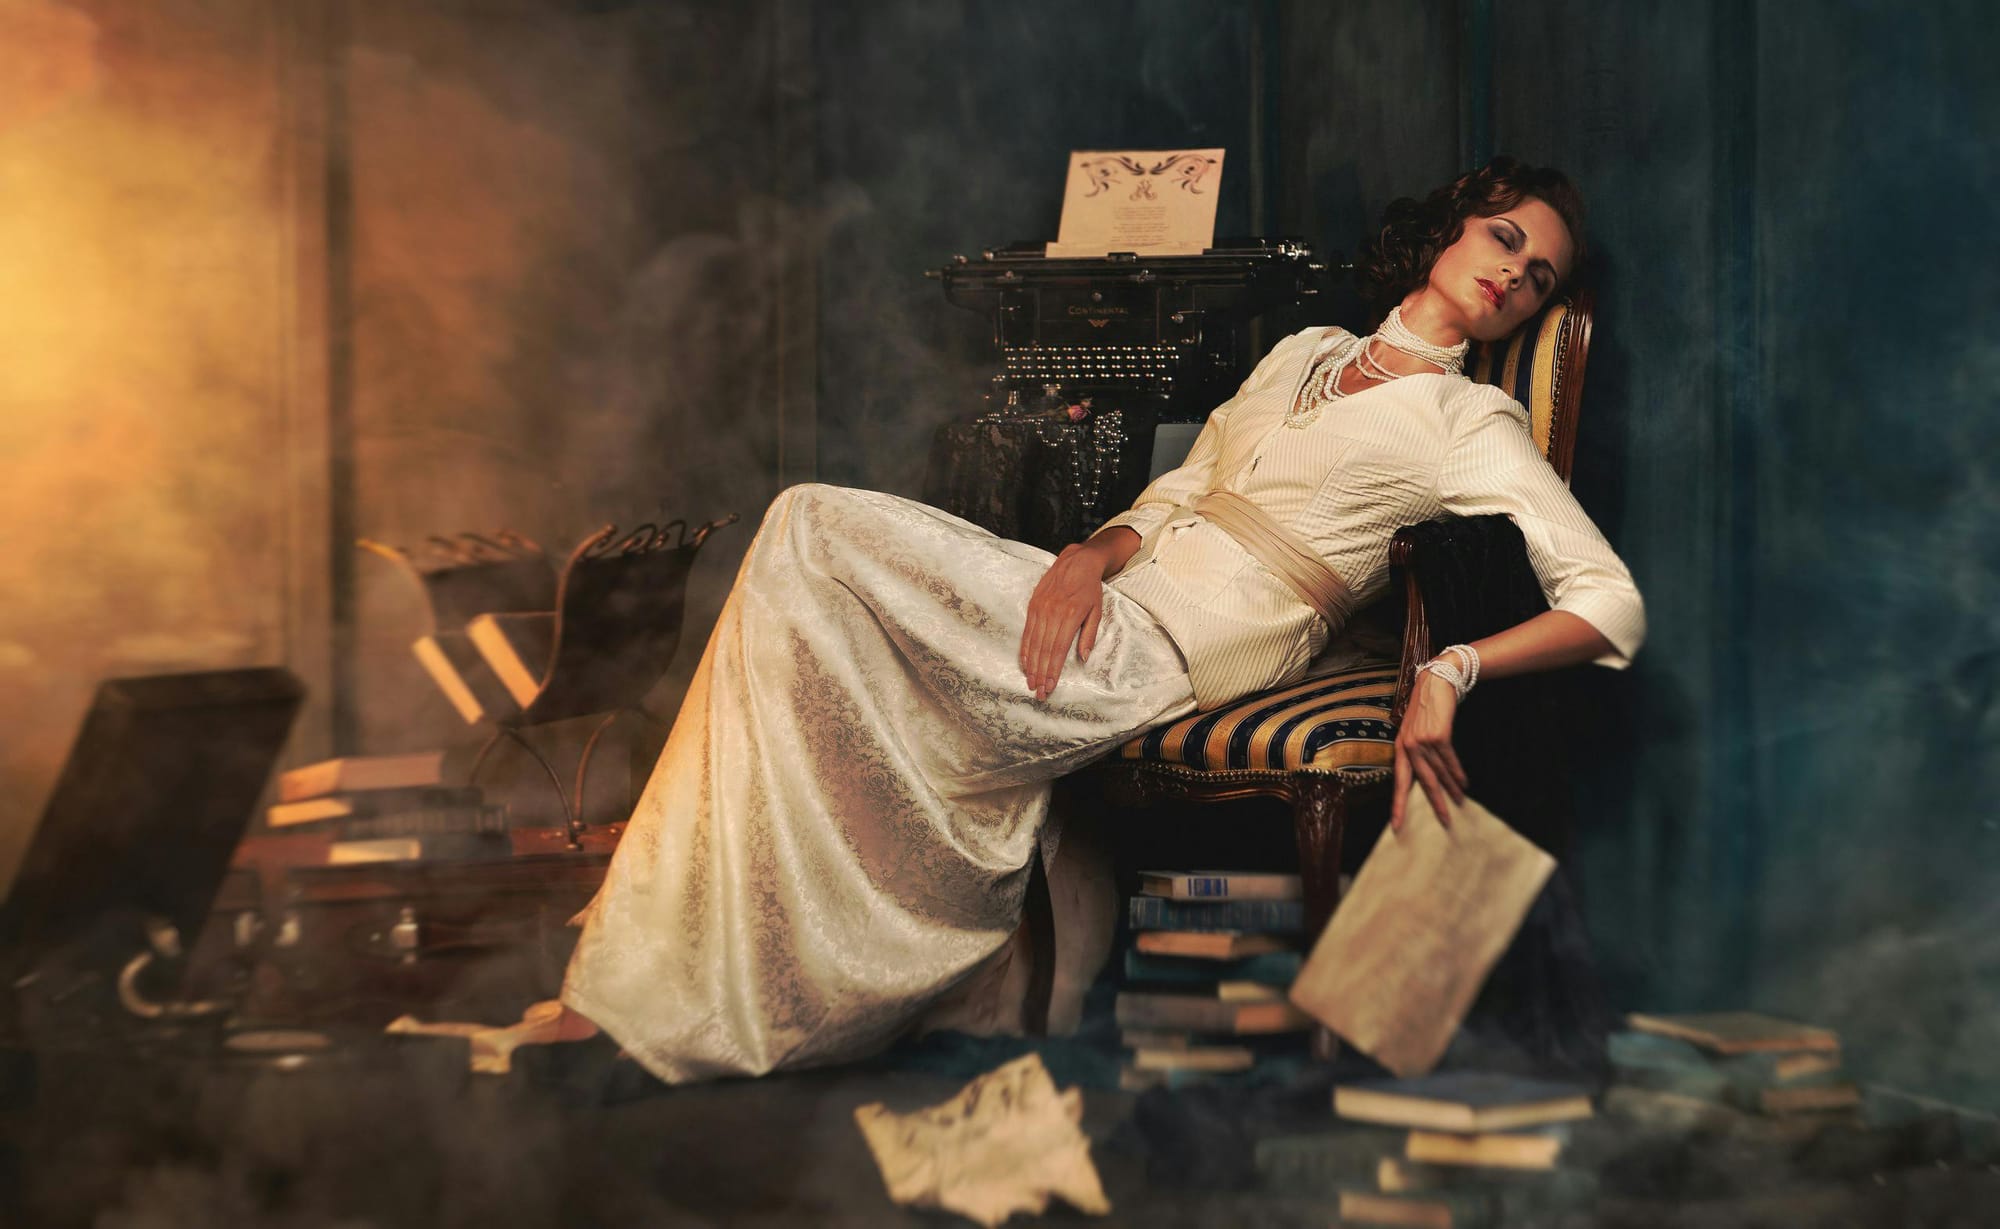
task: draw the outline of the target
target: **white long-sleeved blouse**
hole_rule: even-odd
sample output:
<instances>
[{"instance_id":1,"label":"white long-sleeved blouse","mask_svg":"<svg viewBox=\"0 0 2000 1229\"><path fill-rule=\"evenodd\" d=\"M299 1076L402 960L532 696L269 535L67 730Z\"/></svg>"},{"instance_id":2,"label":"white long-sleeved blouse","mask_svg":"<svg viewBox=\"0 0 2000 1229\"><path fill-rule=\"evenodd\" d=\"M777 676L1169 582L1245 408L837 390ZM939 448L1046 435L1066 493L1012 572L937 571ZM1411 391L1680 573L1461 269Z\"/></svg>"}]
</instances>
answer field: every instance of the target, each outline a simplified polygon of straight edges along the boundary
<instances>
[{"instance_id":1,"label":"white long-sleeved blouse","mask_svg":"<svg viewBox=\"0 0 2000 1229\"><path fill-rule=\"evenodd\" d=\"M1308 542L1364 604L1387 587L1389 542L1398 528L1442 515L1508 514L1520 528L1549 605L1588 620L1615 648L1599 664L1626 666L1646 634L1643 603L1628 570L1533 444L1524 407L1494 387L1443 374L1407 376L1334 401L1304 429L1285 427L1285 414L1317 359L1360 341L1342 328L1311 328L1284 339L1262 360L1234 397L1212 412L1184 463L1150 483L1131 509L1107 522L1139 532L1142 547L1109 583L1148 608L1185 655L1196 700L1204 709L1298 677L1328 638L1326 623L1281 580L1222 531L1185 507L1204 492L1221 488L1241 494Z\"/></svg>"}]
</instances>

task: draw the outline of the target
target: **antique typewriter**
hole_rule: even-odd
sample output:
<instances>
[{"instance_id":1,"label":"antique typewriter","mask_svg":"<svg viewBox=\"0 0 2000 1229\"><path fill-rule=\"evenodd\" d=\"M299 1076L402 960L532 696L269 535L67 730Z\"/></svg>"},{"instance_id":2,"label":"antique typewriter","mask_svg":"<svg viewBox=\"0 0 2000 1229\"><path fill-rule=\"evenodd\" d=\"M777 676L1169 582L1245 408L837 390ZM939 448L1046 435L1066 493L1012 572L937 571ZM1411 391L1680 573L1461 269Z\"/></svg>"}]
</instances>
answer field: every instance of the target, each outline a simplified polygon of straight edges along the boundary
<instances>
[{"instance_id":1,"label":"antique typewriter","mask_svg":"<svg viewBox=\"0 0 2000 1229\"><path fill-rule=\"evenodd\" d=\"M989 316L997 368L981 411L941 427L934 440L926 479L925 500L999 534L1053 550L1086 536L1132 501L1152 477L1181 461L1208 412L1231 395L1252 362L1252 322L1268 314L1281 330L1290 328L1326 270L1297 239L1225 239L1198 255L1142 257L1123 252L1100 258L1048 258L1039 243L1011 245L927 273L942 282L947 302Z\"/></svg>"}]
</instances>

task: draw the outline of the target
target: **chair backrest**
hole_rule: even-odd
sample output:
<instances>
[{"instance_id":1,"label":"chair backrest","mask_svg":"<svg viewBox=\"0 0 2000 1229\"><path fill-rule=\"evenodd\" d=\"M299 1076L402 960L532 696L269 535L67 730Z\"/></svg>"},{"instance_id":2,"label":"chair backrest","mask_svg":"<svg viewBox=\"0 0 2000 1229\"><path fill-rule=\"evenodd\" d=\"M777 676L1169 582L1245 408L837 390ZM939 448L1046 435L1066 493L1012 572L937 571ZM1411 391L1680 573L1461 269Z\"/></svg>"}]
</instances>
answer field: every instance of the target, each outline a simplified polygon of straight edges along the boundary
<instances>
[{"instance_id":1,"label":"chair backrest","mask_svg":"<svg viewBox=\"0 0 2000 1229\"><path fill-rule=\"evenodd\" d=\"M538 690L531 703L504 723L511 726L531 726L572 717L635 708L671 665L680 640L686 584L698 552L710 533L736 521L734 513L690 531L679 521L662 528L645 525L622 538L608 525L582 542L570 555L559 581L553 647ZM664 531L679 526L678 537Z\"/></svg>"},{"instance_id":2,"label":"chair backrest","mask_svg":"<svg viewBox=\"0 0 2000 1229\"><path fill-rule=\"evenodd\" d=\"M1590 291L1582 290L1556 300L1505 341L1480 344L1469 358L1466 370L1472 379L1499 387L1528 409L1535 443L1566 483L1570 479L1586 365L1591 340L1594 300Z\"/></svg>"},{"instance_id":3,"label":"chair backrest","mask_svg":"<svg viewBox=\"0 0 2000 1229\"><path fill-rule=\"evenodd\" d=\"M478 616L491 613L525 613L551 610L556 606L557 576L538 544L504 528L490 535L464 532L452 537L434 535L415 551L365 538L356 541L360 549L388 560L419 586L430 609L433 633L460 632Z\"/></svg>"}]
</instances>

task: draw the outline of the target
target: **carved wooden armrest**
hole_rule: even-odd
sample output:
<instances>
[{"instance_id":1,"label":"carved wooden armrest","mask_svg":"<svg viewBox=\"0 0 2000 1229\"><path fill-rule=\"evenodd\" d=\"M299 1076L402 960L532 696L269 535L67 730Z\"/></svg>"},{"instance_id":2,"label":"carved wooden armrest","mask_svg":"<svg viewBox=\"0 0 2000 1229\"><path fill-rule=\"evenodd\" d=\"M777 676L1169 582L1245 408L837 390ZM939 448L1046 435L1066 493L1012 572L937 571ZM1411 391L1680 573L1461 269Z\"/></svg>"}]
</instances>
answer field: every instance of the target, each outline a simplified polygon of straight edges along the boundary
<instances>
[{"instance_id":1,"label":"carved wooden armrest","mask_svg":"<svg viewBox=\"0 0 2000 1229\"><path fill-rule=\"evenodd\" d=\"M1393 538L1390 555L1392 567L1400 576L1407 604L1398 688L1391 717L1400 724L1419 667L1443 645L1468 642L1509 627L1548 608L1519 530L1509 517L1497 514L1473 517L1447 517L1401 528Z\"/></svg>"}]
</instances>

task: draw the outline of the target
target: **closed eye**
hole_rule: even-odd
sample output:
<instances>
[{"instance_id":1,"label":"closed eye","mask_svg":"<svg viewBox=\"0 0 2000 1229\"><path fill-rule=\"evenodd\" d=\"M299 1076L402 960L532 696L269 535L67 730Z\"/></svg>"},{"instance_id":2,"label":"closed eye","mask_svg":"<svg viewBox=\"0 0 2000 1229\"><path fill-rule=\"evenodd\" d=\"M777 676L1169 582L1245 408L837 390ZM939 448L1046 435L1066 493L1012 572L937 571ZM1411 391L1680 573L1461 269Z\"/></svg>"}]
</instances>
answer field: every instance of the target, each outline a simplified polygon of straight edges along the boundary
<instances>
[{"instance_id":1,"label":"closed eye","mask_svg":"<svg viewBox=\"0 0 2000 1229\"><path fill-rule=\"evenodd\" d=\"M1495 235L1510 252L1518 252L1525 239L1525 232L1510 219L1502 218L1492 230ZM1538 294L1545 296L1552 291L1554 282L1552 267L1546 259L1537 256L1530 263L1530 276Z\"/></svg>"}]
</instances>

